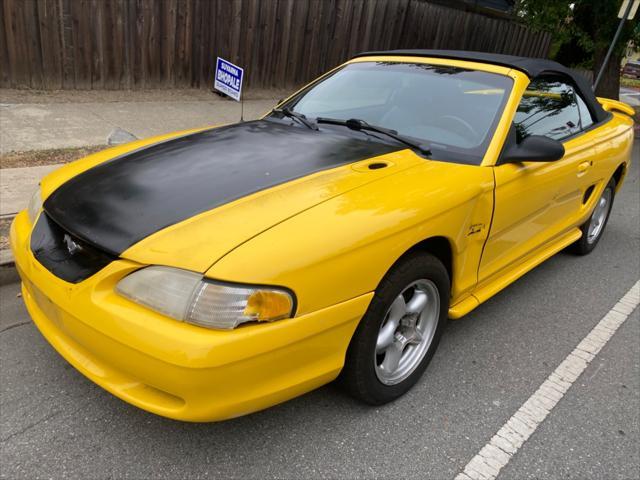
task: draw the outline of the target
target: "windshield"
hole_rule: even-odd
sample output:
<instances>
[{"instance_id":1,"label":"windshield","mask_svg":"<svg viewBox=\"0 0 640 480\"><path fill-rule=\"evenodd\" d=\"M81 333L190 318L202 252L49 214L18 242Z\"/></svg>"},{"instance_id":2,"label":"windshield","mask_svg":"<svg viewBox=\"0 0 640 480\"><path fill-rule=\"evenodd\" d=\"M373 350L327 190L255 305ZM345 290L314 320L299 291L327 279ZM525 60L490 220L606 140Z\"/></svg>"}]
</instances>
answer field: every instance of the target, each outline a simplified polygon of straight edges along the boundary
<instances>
[{"instance_id":1,"label":"windshield","mask_svg":"<svg viewBox=\"0 0 640 480\"><path fill-rule=\"evenodd\" d=\"M449 66L409 63L383 62L360 62L347 65L331 75L306 89L287 103L286 107L309 118L326 117L343 120L355 118L377 126L395 130L401 135L414 138L427 144L434 153L434 157L475 164L480 164L512 86L511 79L503 75Z\"/></svg>"}]
</instances>

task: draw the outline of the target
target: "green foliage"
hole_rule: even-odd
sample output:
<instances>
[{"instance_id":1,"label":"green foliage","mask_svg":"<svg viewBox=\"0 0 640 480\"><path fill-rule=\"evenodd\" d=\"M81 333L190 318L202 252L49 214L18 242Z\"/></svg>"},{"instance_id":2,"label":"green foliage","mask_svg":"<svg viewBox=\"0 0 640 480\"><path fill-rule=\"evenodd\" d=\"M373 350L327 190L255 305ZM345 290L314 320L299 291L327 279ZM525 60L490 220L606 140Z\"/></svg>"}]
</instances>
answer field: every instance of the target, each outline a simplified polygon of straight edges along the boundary
<instances>
[{"instance_id":1,"label":"green foliage","mask_svg":"<svg viewBox=\"0 0 640 480\"><path fill-rule=\"evenodd\" d=\"M640 89L640 79L635 78L621 77L620 84L621 82L621 86L633 88L638 89Z\"/></svg>"},{"instance_id":2,"label":"green foliage","mask_svg":"<svg viewBox=\"0 0 640 480\"><path fill-rule=\"evenodd\" d=\"M516 15L532 28L549 31L552 35L551 57L572 65L591 67L596 53L607 49L616 31L619 21L617 14L623 0L518 0L515 9ZM640 30L637 18L626 23L616 46L615 57L620 58L630 40L636 45L640 45Z\"/></svg>"},{"instance_id":3,"label":"green foliage","mask_svg":"<svg viewBox=\"0 0 640 480\"><path fill-rule=\"evenodd\" d=\"M565 24L567 20L572 14L570 5L574 2L561 0L519 0L516 4L515 9L515 13L533 28L555 32Z\"/></svg>"}]
</instances>

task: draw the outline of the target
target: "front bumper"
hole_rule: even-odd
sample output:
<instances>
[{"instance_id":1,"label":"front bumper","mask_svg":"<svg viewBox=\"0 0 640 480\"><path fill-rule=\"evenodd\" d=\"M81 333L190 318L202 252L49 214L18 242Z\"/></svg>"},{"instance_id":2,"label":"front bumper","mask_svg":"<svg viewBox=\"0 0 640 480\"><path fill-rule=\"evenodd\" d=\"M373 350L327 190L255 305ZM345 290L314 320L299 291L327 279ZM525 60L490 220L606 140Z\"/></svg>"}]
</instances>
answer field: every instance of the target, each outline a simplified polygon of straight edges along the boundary
<instances>
[{"instance_id":1,"label":"front bumper","mask_svg":"<svg viewBox=\"0 0 640 480\"><path fill-rule=\"evenodd\" d=\"M21 277L24 302L34 322L42 334L63 357L84 375L108 391L129 403L156 414L184 421L215 421L236 417L274 405L309 391L334 379L342 368L348 344L373 295L369 294L302 316L269 324L249 325L230 331L211 330L175 321L136 304L116 294L114 288L119 279L141 266L126 260L114 261L95 275L77 284L68 283L56 277L36 261L29 248L30 223L24 211L15 218L11 228L10 239L17 270Z\"/></svg>"}]
</instances>

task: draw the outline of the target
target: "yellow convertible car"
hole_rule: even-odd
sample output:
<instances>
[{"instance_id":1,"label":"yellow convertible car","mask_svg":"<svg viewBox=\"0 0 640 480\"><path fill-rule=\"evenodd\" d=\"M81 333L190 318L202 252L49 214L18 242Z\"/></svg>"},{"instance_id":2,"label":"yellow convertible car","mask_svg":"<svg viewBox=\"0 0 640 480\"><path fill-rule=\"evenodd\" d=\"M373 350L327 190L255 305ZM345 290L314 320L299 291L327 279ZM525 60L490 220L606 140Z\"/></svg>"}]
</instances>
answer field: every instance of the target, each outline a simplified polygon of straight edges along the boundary
<instances>
[{"instance_id":1,"label":"yellow convertible car","mask_svg":"<svg viewBox=\"0 0 640 480\"><path fill-rule=\"evenodd\" d=\"M23 298L36 325L53 347L80 372L118 397L150 412L180 420L211 421L239 416L285 401L338 378L350 393L370 404L382 404L398 398L417 382L433 356L448 318L458 319L556 252L569 247L578 254L588 254L601 238L616 194L629 167L633 136L632 109L621 102L596 98L587 84L568 69L552 61L472 52L412 50L363 53L304 87L259 120L156 137L105 150L68 165L45 177L27 209L14 218L10 240L23 286Z\"/></svg>"}]
</instances>

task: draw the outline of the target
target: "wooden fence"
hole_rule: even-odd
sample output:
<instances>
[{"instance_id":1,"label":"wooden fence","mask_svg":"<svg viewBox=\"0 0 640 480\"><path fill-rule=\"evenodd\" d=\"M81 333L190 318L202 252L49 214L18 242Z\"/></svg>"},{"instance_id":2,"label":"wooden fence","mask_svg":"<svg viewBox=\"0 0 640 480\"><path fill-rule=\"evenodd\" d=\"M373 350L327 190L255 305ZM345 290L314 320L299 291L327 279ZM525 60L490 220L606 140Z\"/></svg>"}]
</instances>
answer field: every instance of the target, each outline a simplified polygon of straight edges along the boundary
<instances>
[{"instance_id":1,"label":"wooden fence","mask_svg":"<svg viewBox=\"0 0 640 480\"><path fill-rule=\"evenodd\" d=\"M550 40L549 34L533 31L516 22L428 3L424 0L0 0L0 86L16 88L61 89L127 89L173 87L206 87L211 85L216 55L245 67L247 85L251 87L288 87L302 84L360 51L399 48L434 48L465 49L546 57Z\"/></svg>"}]
</instances>

